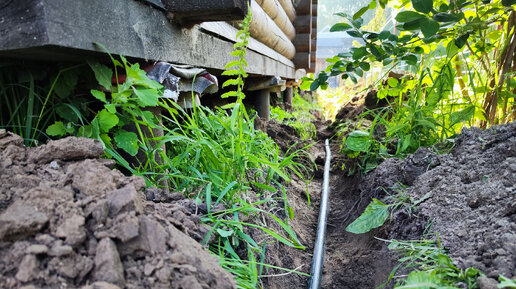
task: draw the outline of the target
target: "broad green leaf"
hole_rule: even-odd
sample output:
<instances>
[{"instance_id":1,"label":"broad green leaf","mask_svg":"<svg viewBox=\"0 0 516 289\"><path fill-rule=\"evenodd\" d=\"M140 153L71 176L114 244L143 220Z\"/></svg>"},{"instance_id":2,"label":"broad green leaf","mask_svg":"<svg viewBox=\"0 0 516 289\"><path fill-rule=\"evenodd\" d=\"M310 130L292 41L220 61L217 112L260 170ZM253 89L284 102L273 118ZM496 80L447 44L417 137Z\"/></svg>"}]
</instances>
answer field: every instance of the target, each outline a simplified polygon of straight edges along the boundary
<instances>
[{"instance_id":1,"label":"broad green leaf","mask_svg":"<svg viewBox=\"0 0 516 289\"><path fill-rule=\"evenodd\" d=\"M395 16L396 21L403 23L409 22L421 19L426 18L426 16L412 11L401 11L403 12L398 13L396 17Z\"/></svg>"},{"instance_id":2,"label":"broad green leaf","mask_svg":"<svg viewBox=\"0 0 516 289\"><path fill-rule=\"evenodd\" d=\"M102 131L106 132L108 131L119 123L119 119L115 114L111 113L105 109L104 109L98 113L96 118L98 119L99 124Z\"/></svg>"},{"instance_id":3,"label":"broad green leaf","mask_svg":"<svg viewBox=\"0 0 516 289\"><path fill-rule=\"evenodd\" d=\"M158 98L159 96L157 90L153 89L148 89L134 88L133 86L133 90L138 99L138 104L142 106L142 107L151 106L157 106L158 104Z\"/></svg>"},{"instance_id":4,"label":"broad green leaf","mask_svg":"<svg viewBox=\"0 0 516 289\"><path fill-rule=\"evenodd\" d=\"M470 35L469 33L465 33L465 34L460 36L455 39L455 45L460 49L465 46Z\"/></svg>"},{"instance_id":5,"label":"broad green leaf","mask_svg":"<svg viewBox=\"0 0 516 289\"><path fill-rule=\"evenodd\" d=\"M387 81L388 85L391 87L397 87L399 83L398 79L394 78L389 78Z\"/></svg>"},{"instance_id":6,"label":"broad green leaf","mask_svg":"<svg viewBox=\"0 0 516 289\"><path fill-rule=\"evenodd\" d=\"M390 31L384 30L380 32L379 37L380 40L384 40L388 39L391 34Z\"/></svg>"},{"instance_id":7,"label":"broad green leaf","mask_svg":"<svg viewBox=\"0 0 516 289\"><path fill-rule=\"evenodd\" d=\"M368 232L373 229L382 226L387 219L389 215L389 205L384 204L377 199L373 199L373 200L365 209L364 213L360 216L353 222L347 226L346 231L356 234L360 234Z\"/></svg>"},{"instance_id":8,"label":"broad green leaf","mask_svg":"<svg viewBox=\"0 0 516 289\"><path fill-rule=\"evenodd\" d=\"M432 11L433 7L433 0L411 0L412 4L412 5L416 11L423 13L428 13Z\"/></svg>"},{"instance_id":9,"label":"broad green leaf","mask_svg":"<svg viewBox=\"0 0 516 289\"><path fill-rule=\"evenodd\" d=\"M366 62L362 62L361 64L360 62L360 67L365 71L369 71L370 69L370 64Z\"/></svg>"},{"instance_id":10,"label":"broad green leaf","mask_svg":"<svg viewBox=\"0 0 516 289\"><path fill-rule=\"evenodd\" d=\"M396 286L395 289L407 289L411 288L418 289L425 289L442 288L439 283L433 271L419 271L415 270L417 271L412 271L408 276L404 286Z\"/></svg>"},{"instance_id":11,"label":"broad green leaf","mask_svg":"<svg viewBox=\"0 0 516 289\"><path fill-rule=\"evenodd\" d=\"M434 35L439 31L440 27L439 23L436 21L429 18L423 18L425 19L421 19L420 22L421 23L420 28L425 38L426 38L430 37Z\"/></svg>"},{"instance_id":12,"label":"broad green leaf","mask_svg":"<svg viewBox=\"0 0 516 289\"><path fill-rule=\"evenodd\" d=\"M72 91L75 87L77 83L78 79L78 77L77 73L73 70L72 71L68 71L65 73L61 74L59 78L56 82L54 88L55 93L61 98L65 98L69 97Z\"/></svg>"},{"instance_id":13,"label":"broad green leaf","mask_svg":"<svg viewBox=\"0 0 516 289\"><path fill-rule=\"evenodd\" d=\"M353 151L366 152L369 148L371 146L371 142L370 137L368 132L358 130L350 133L348 137L346 139L346 145L349 149Z\"/></svg>"},{"instance_id":14,"label":"broad green leaf","mask_svg":"<svg viewBox=\"0 0 516 289\"><path fill-rule=\"evenodd\" d=\"M337 23L330 28L330 32L346 31L352 28L352 26L346 23Z\"/></svg>"},{"instance_id":15,"label":"broad green leaf","mask_svg":"<svg viewBox=\"0 0 516 289\"><path fill-rule=\"evenodd\" d=\"M453 112L450 116L450 127L458 123L459 123L471 120L471 119L474 115L475 111L475 105L471 105L460 111Z\"/></svg>"},{"instance_id":16,"label":"broad green leaf","mask_svg":"<svg viewBox=\"0 0 516 289\"><path fill-rule=\"evenodd\" d=\"M115 136L115 141L117 146L122 149L128 153L132 156L135 156L138 152L138 138L136 134L135 133L121 130Z\"/></svg>"},{"instance_id":17,"label":"broad green leaf","mask_svg":"<svg viewBox=\"0 0 516 289\"><path fill-rule=\"evenodd\" d=\"M80 120L82 124L82 114L79 110L78 108L71 104L65 103L66 104L61 104L56 107L56 113L65 120L69 121L70 122L76 123Z\"/></svg>"},{"instance_id":18,"label":"broad green leaf","mask_svg":"<svg viewBox=\"0 0 516 289\"><path fill-rule=\"evenodd\" d=\"M354 73L358 75L356 76L363 77L363 71L362 69L357 67L354 72L356 72Z\"/></svg>"},{"instance_id":19,"label":"broad green leaf","mask_svg":"<svg viewBox=\"0 0 516 289\"><path fill-rule=\"evenodd\" d=\"M448 13L438 13L434 15L433 14L433 19L439 22L456 22L462 19L461 15Z\"/></svg>"},{"instance_id":20,"label":"broad green leaf","mask_svg":"<svg viewBox=\"0 0 516 289\"><path fill-rule=\"evenodd\" d=\"M314 80L303 80L300 86L300 90L306 90L310 89L311 85L313 81Z\"/></svg>"},{"instance_id":21,"label":"broad green leaf","mask_svg":"<svg viewBox=\"0 0 516 289\"><path fill-rule=\"evenodd\" d=\"M233 235L234 231L232 229L228 230L218 229L216 230L219 235L224 238L231 237L229 236Z\"/></svg>"},{"instance_id":22,"label":"broad green leaf","mask_svg":"<svg viewBox=\"0 0 516 289\"><path fill-rule=\"evenodd\" d=\"M318 80L317 79L313 81L310 85L310 90L313 91L317 90L318 87L319 89L319 85L320 85Z\"/></svg>"},{"instance_id":23,"label":"broad green leaf","mask_svg":"<svg viewBox=\"0 0 516 289\"><path fill-rule=\"evenodd\" d=\"M360 18L363 14L369 10L369 6L364 6L366 7L363 7L357 12L353 15L353 20L356 20ZM375 8L370 8L373 9Z\"/></svg>"},{"instance_id":24,"label":"broad green leaf","mask_svg":"<svg viewBox=\"0 0 516 289\"><path fill-rule=\"evenodd\" d=\"M382 56L383 56L379 49L374 45L370 45L369 48L370 52L375 56L376 60L380 61L382 60Z\"/></svg>"},{"instance_id":25,"label":"broad green leaf","mask_svg":"<svg viewBox=\"0 0 516 289\"><path fill-rule=\"evenodd\" d=\"M509 7L513 5L516 5L516 0L502 0L501 2L503 6Z\"/></svg>"},{"instance_id":26,"label":"broad green leaf","mask_svg":"<svg viewBox=\"0 0 516 289\"><path fill-rule=\"evenodd\" d=\"M413 31L416 30L421 29L421 20L425 19L423 18L424 19L420 19L404 23L402 26L403 30L409 31Z\"/></svg>"},{"instance_id":27,"label":"broad green leaf","mask_svg":"<svg viewBox=\"0 0 516 289\"><path fill-rule=\"evenodd\" d=\"M360 59L367 54L367 50L365 46L361 46L363 47L356 48L353 52L353 56L351 57L355 60L359 60Z\"/></svg>"},{"instance_id":28,"label":"broad green leaf","mask_svg":"<svg viewBox=\"0 0 516 289\"><path fill-rule=\"evenodd\" d=\"M357 29L358 29L363 25L364 19L362 18L356 18L358 19L354 19L352 22L352 25Z\"/></svg>"},{"instance_id":29,"label":"broad green leaf","mask_svg":"<svg viewBox=\"0 0 516 289\"><path fill-rule=\"evenodd\" d=\"M88 63L92 70L94 71L95 77L99 84L105 88L106 90L110 90L111 88L111 83L113 72L113 71L106 66L103 65L96 62L90 62Z\"/></svg>"},{"instance_id":30,"label":"broad green leaf","mask_svg":"<svg viewBox=\"0 0 516 289\"><path fill-rule=\"evenodd\" d=\"M114 104L107 104L104 106L108 112L115 114L117 112L116 107L116 105Z\"/></svg>"},{"instance_id":31,"label":"broad green leaf","mask_svg":"<svg viewBox=\"0 0 516 289\"><path fill-rule=\"evenodd\" d=\"M407 64L416 66L417 65L417 61L418 59L416 55L412 54L408 54L404 56L403 55L402 60L403 60L407 62Z\"/></svg>"},{"instance_id":32,"label":"broad green leaf","mask_svg":"<svg viewBox=\"0 0 516 289\"><path fill-rule=\"evenodd\" d=\"M67 132L67 130L63 122L59 121L58 121L46 128L46 133L51 136L62 136L66 134Z\"/></svg>"},{"instance_id":33,"label":"broad green leaf","mask_svg":"<svg viewBox=\"0 0 516 289\"><path fill-rule=\"evenodd\" d=\"M500 275L499 278L500 284L497 285L498 288L512 288L510 289L516 288L516 280L510 279L502 275Z\"/></svg>"},{"instance_id":34,"label":"broad green leaf","mask_svg":"<svg viewBox=\"0 0 516 289\"><path fill-rule=\"evenodd\" d=\"M163 86L159 83L156 81L152 80L148 78L145 71L141 69L139 63L134 63L136 64L128 65L126 63L126 69L127 79L126 81L132 85L136 85L146 87L144 88L157 89L161 89Z\"/></svg>"},{"instance_id":35,"label":"broad green leaf","mask_svg":"<svg viewBox=\"0 0 516 289\"><path fill-rule=\"evenodd\" d=\"M91 90L91 94L97 99L104 103L107 103L106 97L104 92L97 90Z\"/></svg>"},{"instance_id":36,"label":"broad green leaf","mask_svg":"<svg viewBox=\"0 0 516 289\"><path fill-rule=\"evenodd\" d=\"M460 49L456 46L455 41L450 41L446 48L447 58L451 59L452 58L458 54L459 50Z\"/></svg>"},{"instance_id":37,"label":"broad green leaf","mask_svg":"<svg viewBox=\"0 0 516 289\"><path fill-rule=\"evenodd\" d=\"M353 37L357 38L361 38L362 36L362 34L358 31L353 30L350 30L346 31L347 34Z\"/></svg>"},{"instance_id":38,"label":"broad green leaf","mask_svg":"<svg viewBox=\"0 0 516 289\"><path fill-rule=\"evenodd\" d=\"M384 66L388 65L393 62L394 59L389 57L390 58L387 58L383 60L383 64Z\"/></svg>"},{"instance_id":39,"label":"broad green leaf","mask_svg":"<svg viewBox=\"0 0 516 289\"><path fill-rule=\"evenodd\" d=\"M487 36L491 41L491 42L495 43L500 40L500 38L502 35L502 30L493 30L487 34Z\"/></svg>"}]
</instances>

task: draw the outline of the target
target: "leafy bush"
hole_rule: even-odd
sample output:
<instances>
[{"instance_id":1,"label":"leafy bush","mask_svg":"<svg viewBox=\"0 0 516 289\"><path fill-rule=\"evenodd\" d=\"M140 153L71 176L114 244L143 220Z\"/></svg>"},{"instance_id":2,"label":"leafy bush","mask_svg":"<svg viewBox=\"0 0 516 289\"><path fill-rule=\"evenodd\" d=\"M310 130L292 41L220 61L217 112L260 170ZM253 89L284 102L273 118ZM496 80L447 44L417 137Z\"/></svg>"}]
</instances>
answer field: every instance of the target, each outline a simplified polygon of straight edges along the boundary
<instances>
[{"instance_id":1,"label":"leafy bush","mask_svg":"<svg viewBox=\"0 0 516 289\"><path fill-rule=\"evenodd\" d=\"M279 122L293 127L302 140L306 140L313 139L316 134L316 128L313 123L316 119L313 113L320 110L319 106L315 103L310 102L304 99L296 92L293 101L292 111L291 113L284 110L279 106L271 107L271 117Z\"/></svg>"}]
</instances>

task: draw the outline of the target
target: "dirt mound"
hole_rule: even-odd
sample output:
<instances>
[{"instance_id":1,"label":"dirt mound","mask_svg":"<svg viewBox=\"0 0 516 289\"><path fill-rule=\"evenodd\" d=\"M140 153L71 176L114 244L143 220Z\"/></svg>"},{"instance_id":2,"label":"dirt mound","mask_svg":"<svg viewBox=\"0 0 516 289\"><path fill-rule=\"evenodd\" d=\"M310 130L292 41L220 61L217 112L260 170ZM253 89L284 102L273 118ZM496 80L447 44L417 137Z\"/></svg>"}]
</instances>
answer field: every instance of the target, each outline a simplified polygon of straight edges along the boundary
<instances>
[{"instance_id":1,"label":"dirt mound","mask_svg":"<svg viewBox=\"0 0 516 289\"><path fill-rule=\"evenodd\" d=\"M142 178L126 177L117 170L112 170L113 161L98 159L103 152L102 146L95 140L79 138L67 138L36 148L23 148L22 138L0 129L0 288L87 288L236 288L235 283L231 276L218 265L217 260L198 243L206 234L209 229L200 224L200 219L193 211L196 207L179 195L166 196L157 189L143 191L145 184Z\"/></svg>"},{"instance_id":2,"label":"dirt mound","mask_svg":"<svg viewBox=\"0 0 516 289\"><path fill-rule=\"evenodd\" d=\"M450 153L439 155L433 153L426 149L420 149L413 155L403 160L390 159L381 164L375 171L366 178L363 189L378 194L380 187L389 188L401 183L410 186L406 192L414 199L420 199L427 194L431 194L431 198L419 205L418 215L410 219L404 214L396 214L389 237L399 239L409 239L421 234L428 221L432 220L432 230L439 233L443 246L449 249L449 255L460 268L476 267L490 277L497 278L500 274L510 278L515 275L516 263L516 122L507 125L494 127L485 131L477 128L465 129L456 141L456 145Z\"/></svg>"},{"instance_id":3,"label":"dirt mound","mask_svg":"<svg viewBox=\"0 0 516 289\"><path fill-rule=\"evenodd\" d=\"M397 159L387 159L363 179L358 176L348 176L340 170L338 160L334 159L330 185L330 212L322 288L374 288L386 282L391 271L396 266L398 257L394 252L387 249L387 244L374 238L406 240L420 239L428 223L432 219L432 232L438 232L443 246L449 249L449 254L460 268L477 267L489 277L497 279L499 274L513 278L516 268L516 122L483 131L477 128L467 129L456 139L455 147L448 154L437 154L423 147L403 160ZM383 198L386 194L385 190L395 193L393 188L405 187L406 192L416 201L428 194L432 196L419 205L417 213L409 216L404 212L396 213L392 222L388 222L383 226L368 233L357 235L345 231L346 227L362 213L372 198ZM391 282L386 288L392 288L395 282Z\"/></svg>"}]
</instances>

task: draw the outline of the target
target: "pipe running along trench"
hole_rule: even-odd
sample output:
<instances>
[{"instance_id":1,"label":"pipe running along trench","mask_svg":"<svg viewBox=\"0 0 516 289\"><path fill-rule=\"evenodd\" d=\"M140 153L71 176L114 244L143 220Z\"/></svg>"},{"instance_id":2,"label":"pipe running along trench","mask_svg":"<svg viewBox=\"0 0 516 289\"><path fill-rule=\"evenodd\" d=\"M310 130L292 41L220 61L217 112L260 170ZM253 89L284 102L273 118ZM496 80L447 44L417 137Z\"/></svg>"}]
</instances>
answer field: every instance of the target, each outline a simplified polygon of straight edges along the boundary
<instances>
[{"instance_id":1,"label":"pipe running along trench","mask_svg":"<svg viewBox=\"0 0 516 289\"><path fill-rule=\"evenodd\" d=\"M323 181L318 226L311 270L311 276L309 285L309 289L319 289L321 285L321 279L323 267L324 255L324 245L326 237L327 220L328 210L329 185L331 154L328 138L325 142L326 157L324 169Z\"/></svg>"}]
</instances>

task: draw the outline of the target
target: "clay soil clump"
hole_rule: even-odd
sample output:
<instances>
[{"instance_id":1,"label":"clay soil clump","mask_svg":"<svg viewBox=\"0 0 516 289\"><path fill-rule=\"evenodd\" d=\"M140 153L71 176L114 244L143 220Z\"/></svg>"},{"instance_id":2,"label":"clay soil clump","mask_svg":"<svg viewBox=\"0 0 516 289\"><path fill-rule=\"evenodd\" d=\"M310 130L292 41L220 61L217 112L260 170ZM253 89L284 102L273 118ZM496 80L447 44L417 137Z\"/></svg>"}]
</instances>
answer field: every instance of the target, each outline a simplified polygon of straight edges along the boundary
<instances>
[{"instance_id":1,"label":"clay soil clump","mask_svg":"<svg viewBox=\"0 0 516 289\"><path fill-rule=\"evenodd\" d=\"M25 148L19 136L0 130L0 288L101 288L105 289L128 288L177 288L190 289L213 288L236 288L233 278L219 266L217 260L198 243L204 238L209 229L201 224L199 216L195 214L195 205L178 194L166 195L158 189L144 190L145 184L140 177L127 177L113 168L113 161L98 158L103 152L101 144L95 140L69 137L34 148Z\"/></svg>"}]
</instances>

